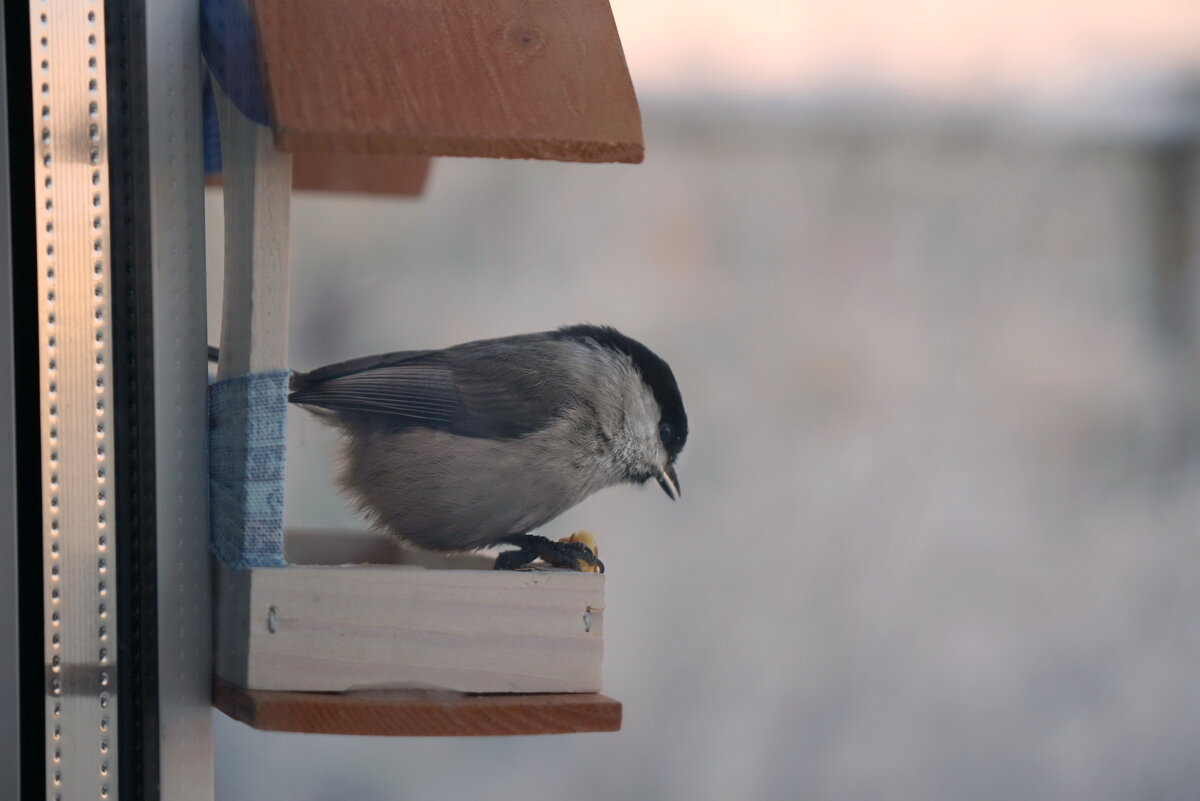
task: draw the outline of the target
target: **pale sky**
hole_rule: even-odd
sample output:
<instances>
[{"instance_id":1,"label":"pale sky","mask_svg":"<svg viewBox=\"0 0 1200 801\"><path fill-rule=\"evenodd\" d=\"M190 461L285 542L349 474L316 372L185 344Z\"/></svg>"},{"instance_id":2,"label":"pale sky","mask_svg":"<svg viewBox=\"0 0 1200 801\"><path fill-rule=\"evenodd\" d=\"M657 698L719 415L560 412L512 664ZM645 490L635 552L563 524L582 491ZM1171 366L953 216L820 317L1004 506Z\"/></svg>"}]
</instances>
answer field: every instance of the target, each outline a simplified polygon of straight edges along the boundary
<instances>
[{"instance_id":1,"label":"pale sky","mask_svg":"<svg viewBox=\"0 0 1200 801\"><path fill-rule=\"evenodd\" d=\"M883 83L917 91L953 94L984 91L1047 92L1133 70L1145 72L1200 62L1200 2L1194 0L1025 0L985 3L978 0L740 0L611 0L634 80L640 90L661 91L712 89L729 92L795 93L843 80Z\"/></svg>"}]
</instances>

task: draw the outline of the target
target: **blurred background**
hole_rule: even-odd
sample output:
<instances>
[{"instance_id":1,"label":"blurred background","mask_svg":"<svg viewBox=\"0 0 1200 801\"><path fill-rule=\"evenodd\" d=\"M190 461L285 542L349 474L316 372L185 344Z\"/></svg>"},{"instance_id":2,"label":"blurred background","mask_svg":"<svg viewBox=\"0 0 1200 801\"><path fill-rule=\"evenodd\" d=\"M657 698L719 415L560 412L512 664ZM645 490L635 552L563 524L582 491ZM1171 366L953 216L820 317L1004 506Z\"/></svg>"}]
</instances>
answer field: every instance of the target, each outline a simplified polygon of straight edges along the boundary
<instances>
[{"instance_id":1,"label":"blurred background","mask_svg":"<svg viewBox=\"0 0 1200 801\"><path fill-rule=\"evenodd\" d=\"M261 733L216 715L217 790L223 801L386 799L1087 799L1194 799L1200 784L1200 375L1194 328L1198 221L1195 169L1200 118L1200 6L1192 2L973 2L612 0L645 119L647 158L642 166L438 159L419 201L297 194L293 208L292 362L297 369L379 351L430 347L583 321L609 323L649 344L675 367L693 427L679 470L686 496L673 505L655 488L605 490L543 532L597 531L608 568L605 691L626 705L621 733L490 739L375 739ZM337 442L303 413L291 419L287 519L294 526L362 527L332 487ZM220 267L220 195L208 195L210 267ZM209 297L214 343L219 294Z\"/></svg>"}]
</instances>

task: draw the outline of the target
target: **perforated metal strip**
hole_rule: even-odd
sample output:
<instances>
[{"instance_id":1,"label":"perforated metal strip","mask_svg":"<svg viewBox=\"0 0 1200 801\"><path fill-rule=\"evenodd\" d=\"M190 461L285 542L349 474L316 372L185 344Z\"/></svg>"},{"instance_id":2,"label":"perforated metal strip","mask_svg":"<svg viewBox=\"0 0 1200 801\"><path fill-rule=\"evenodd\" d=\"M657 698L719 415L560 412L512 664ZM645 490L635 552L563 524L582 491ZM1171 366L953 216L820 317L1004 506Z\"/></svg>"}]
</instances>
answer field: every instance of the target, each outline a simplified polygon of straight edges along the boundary
<instances>
[{"instance_id":1,"label":"perforated metal strip","mask_svg":"<svg viewBox=\"0 0 1200 801\"><path fill-rule=\"evenodd\" d=\"M104 6L100 0L30 0L38 264L45 589L46 728L47 794L48 799L114 799L117 793L116 756L117 694L115 665L116 601L109 406L111 386Z\"/></svg>"}]
</instances>

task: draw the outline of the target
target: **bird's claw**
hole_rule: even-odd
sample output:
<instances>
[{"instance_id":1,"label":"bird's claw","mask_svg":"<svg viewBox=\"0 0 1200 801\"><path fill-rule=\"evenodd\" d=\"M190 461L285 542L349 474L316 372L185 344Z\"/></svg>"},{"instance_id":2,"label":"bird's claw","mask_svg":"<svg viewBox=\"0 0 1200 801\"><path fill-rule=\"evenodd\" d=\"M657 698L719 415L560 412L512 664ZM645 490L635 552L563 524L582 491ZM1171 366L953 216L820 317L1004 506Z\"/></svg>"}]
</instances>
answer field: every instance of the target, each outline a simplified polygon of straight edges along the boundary
<instances>
[{"instance_id":1,"label":"bird's claw","mask_svg":"<svg viewBox=\"0 0 1200 801\"><path fill-rule=\"evenodd\" d=\"M522 568L539 558L549 565L581 572L584 565L596 568L601 573L606 572L603 563L587 545L581 542L558 542L536 535L517 535L504 540L518 546L517 550L507 551L498 555L493 569L502 570L514 570Z\"/></svg>"},{"instance_id":2,"label":"bird's claw","mask_svg":"<svg viewBox=\"0 0 1200 801\"><path fill-rule=\"evenodd\" d=\"M588 546L581 542L550 543L560 552L555 554L542 554L542 560L554 566L579 571L583 571L583 564L596 568L599 573L605 573L604 564Z\"/></svg>"}]
</instances>

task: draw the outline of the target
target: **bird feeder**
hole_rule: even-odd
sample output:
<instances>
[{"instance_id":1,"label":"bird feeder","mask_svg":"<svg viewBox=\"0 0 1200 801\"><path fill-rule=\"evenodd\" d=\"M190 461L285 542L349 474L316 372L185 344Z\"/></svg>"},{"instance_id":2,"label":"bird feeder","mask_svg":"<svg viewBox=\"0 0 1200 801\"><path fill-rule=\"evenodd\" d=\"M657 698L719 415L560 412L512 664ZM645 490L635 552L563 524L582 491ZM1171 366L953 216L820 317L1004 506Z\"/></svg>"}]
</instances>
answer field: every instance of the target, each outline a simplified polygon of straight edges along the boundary
<instances>
[{"instance_id":1,"label":"bird feeder","mask_svg":"<svg viewBox=\"0 0 1200 801\"><path fill-rule=\"evenodd\" d=\"M620 726L620 704L600 694L605 577L566 571L493 571L489 560L476 556L416 561L394 545L364 534L283 531L283 473L287 401L288 231L290 190L299 187L412 194L420 188L431 155L635 162L642 160L641 120L611 12L605 0L493 0L460 5L420 0L254 0L206 0L203 7L204 50L219 118L226 235L220 359L210 398L210 467L213 550L217 558L216 706L236 718L266 729L374 734L517 734L612 730Z\"/></svg>"}]
</instances>

